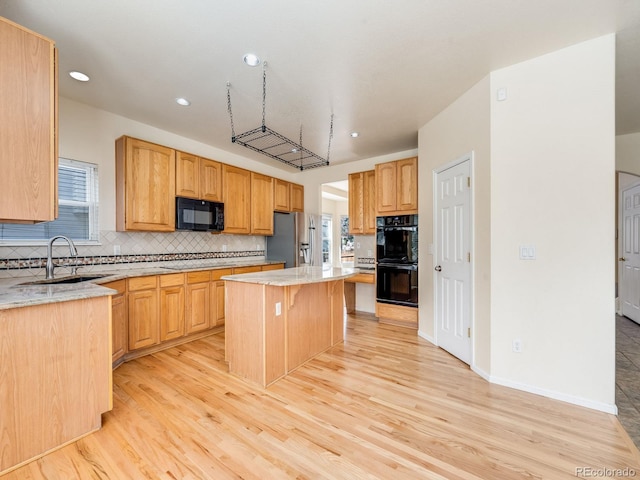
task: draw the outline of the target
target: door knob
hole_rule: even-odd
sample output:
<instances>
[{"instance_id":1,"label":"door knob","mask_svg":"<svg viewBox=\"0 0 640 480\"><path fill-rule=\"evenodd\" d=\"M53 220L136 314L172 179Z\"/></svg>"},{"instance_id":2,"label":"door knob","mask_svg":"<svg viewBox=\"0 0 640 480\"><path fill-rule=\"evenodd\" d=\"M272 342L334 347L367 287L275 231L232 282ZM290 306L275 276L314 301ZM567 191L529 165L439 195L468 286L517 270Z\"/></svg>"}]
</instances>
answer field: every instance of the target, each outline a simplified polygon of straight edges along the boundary
<instances>
[{"instance_id":1,"label":"door knob","mask_svg":"<svg viewBox=\"0 0 640 480\"><path fill-rule=\"evenodd\" d=\"M435 271L440 272L442 269L443 268L439 265L435 267Z\"/></svg>"},{"instance_id":2,"label":"door knob","mask_svg":"<svg viewBox=\"0 0 640 480\"><path fill-rule=\"evenodd\" d=\"M625 257L620 257L618 260L623 262L627 260L626 259Z\"/></svg>"}]
</instances>

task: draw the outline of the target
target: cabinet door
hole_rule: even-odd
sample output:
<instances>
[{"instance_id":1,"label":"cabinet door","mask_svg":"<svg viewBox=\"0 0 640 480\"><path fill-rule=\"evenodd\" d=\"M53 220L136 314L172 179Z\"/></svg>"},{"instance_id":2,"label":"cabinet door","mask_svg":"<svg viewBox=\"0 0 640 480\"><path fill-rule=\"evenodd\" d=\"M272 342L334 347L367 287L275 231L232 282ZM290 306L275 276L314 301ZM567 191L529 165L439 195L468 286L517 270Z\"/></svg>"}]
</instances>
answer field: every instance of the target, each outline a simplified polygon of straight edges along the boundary
<instances>
[{"instance_id":1,"label":"cabinet door","mask_svg":"<svg viewBox=\"0 0 640 480\"><path fill-rule=\"evenodd\" d=\"M304 186L302 185L292 183L290 184L291 206L291 212L304 212Z\"/></svg>"},{"instance_id":2,"label":"cabinet door","mask_svg":"<svg viewBox=\"0 0 640 480\"><path fill-rule=\"evenodd\" d=\"M186 288L187 303L186 314L186 333L189 334L210 328L210 282L188 284Z\"/></svg>"},{"instance_id":3,"label":"cabinet door","mask_svg":"<svg viewBox=\"0 0 640 480\"><path fill-rule=\"evenodd\" d=\"M396 161L397 187L397 210L406 213L417 213L418 208L417 189L417 157Z\"/></svg>"},{"instance_id":4,"label":"cabinet door","mask_svg":"<svg viewBox=\"0 0 640 480\"><path fill-rule=\"evenodd\" d=\"M274 210L281 212L291 212L291 202L290 183L276 178L274 181Z\"/></svg>"},{"instance_id":5,"label":"cabinet door","mask_svg":"<svg viewBox=\"0 0 640 480\"><path fill-rule=\"evenodd\" d=\"M272 177L252 172L251 173L251 233L257 235L273 235L274 230L273 225L273 220L274 202L273 198L274 190Z\"/></svg>"},{"instance_id":6,"label":"cabinet door","mask_svg":"<svg viewBox=\"0 0 640 480\"><path fill-rule=\"evenodd\" d=\"M200 159L196 156L182 152L176 152L176 196L200 199Z\"/></svg>"},{"instance_id":7,"label":"cabinet door","mask_svg":"<svg viewBox=\"0 0 640 480\"><path fill-rule=\"evenodd\" d=\"M112 296L112 363L114 363L124 356L127 351L127 310L124 293Z\"/></svg>"},{"instance_id":8,"label":"cabinet door","mask_svg":"<svg viewBox=\"0 0 640 480\"><path fill-rule=\"evenodd\" d=\"M348 178L349 198L348 208L349 216L349 234L362 234L364 225L364 214L363 210L364 206L363 202L364 198L364 194L363 190L364 184L364 173L362 172L349 174Z\"/></svg>"},{"instance_id":9,"label":"cabinet door","mask_svg":"<svg viewBox=\"0 0 640 480\"><path fill-rule=\"evenodd\" d=\"M185 310L184 287L182 286L160 288L160 342L169 340L183 336L185 331Z\"/></svg>"},{"instance_id":10,"label":"cabinet door","mask_svg":"<svg viewBox=\"0 0 640 480\"><path fill-rule=\"evenodd\" d=\"M212 160L201 158L200 161L200 199L209 201L222 202L223 195L222 190L222 164Z\"/></svg>"},{"instance_id":11,"label":"cabinet door","mask_svg":"<svg viewBox=\"0 0 640 480\"><path fill-rule=\"evenodd\" d=\"M118 230L145 231L175 231L175 150L128 137L122 137L116 141L116 221Z\"/></svg>"},{"instance_id":12,"label":"cabinet door","mask_svg":"<svg viewBox=\"0 0 640 480\"><path fill-rule=\"evenodd\" d=\"M24 28L0 18L0 87L2 105L0 109L0 163L2 167L0 178L0 221L5 222L17 221L31 223L53 220L57 215L56 207L57 203L57 88L56 50L53 42Z\"/></svg>"},{"instance_id":13,"label":"cabinet door","mask_svg":"<svg viewBox=\"0 0 640 480\"><path fill-rule=\"evenodd\" d=\"M363 181L363 234L376 234L376 213L375 178L375 170L371 170L363 172L364 176Z\"/></svg>"},{"instance_id":14,"label":"cabinet door","mask_svg":"<svg viewBox=\"0 0 640 480\"><path fill-rule=\"evenodd\" d=\"M375 180L376 202L376 212L383 215L396 211L396 190L397 186L396 173L396 165L394 161L375 165Z\"/></svg>"},{"instance_id":15,"label":"cabinet door","mask_svg":"<svg viewBox=\"0 0 640 480\"><path fill-rule=\"evenodd\" d=\"M212 322L211 327L224 325L225 321L225 282L221 280L218 280L211 283L212 295Z\"/></svg>"},{"instance_id":16,"label":"cabinet door","mask_svg":"<svg viewBox=\"0 0 640 480\"><path fill-rule=\"evenodd\" d=\"M225 226L224 233L249 234L251 227L251 172L246 170L228 165L223 165L223 186L225 210Z\"/></svg>"},{"instance_id":17,"label":"cabinet door","mask_svg":"<svg viewBox=\"0 0 640 480\"><path fill-rule=\"evenodd\" d=\"M127 308L125 295L126 287L126 280L120 280L112 282L106 283L101 286L118 291L118 293L112 296L111 304L112 306L112 363L114 363L124 356L127 351Z\"/></svg>"},{"instance_id":18,"label":"cabinet door","mask_svg":"<svg viewBox=\"0 0 640 480\"><path fill-rule=\"evenodd\" d=\"M157 344L159 342L158 307L158 298L157 289L130 292L128 296L129 343L129 350L133 350Z\"/></svg>"}]
</instances>

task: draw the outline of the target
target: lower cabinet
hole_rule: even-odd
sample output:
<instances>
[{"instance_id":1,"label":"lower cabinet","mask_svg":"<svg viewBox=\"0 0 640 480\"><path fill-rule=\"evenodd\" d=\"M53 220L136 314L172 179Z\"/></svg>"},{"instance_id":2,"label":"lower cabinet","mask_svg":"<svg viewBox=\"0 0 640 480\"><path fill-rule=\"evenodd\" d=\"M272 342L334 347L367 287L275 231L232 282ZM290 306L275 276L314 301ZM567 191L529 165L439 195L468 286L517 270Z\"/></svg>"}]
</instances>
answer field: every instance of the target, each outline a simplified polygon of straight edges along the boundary
<instances>
[{"instance_id":1,"label":"lower cabinet","mask_svg":"<svg viewBox=\"0 0 640 480\"><path fill-rule=\"evenodd\" d=\"M181 337L185 334L185 299L184 274L181 273L177 274L163 275L159 277L160 287L160 343L169 340Z\"/></svg>"},{"instance_id":2,"label":"lower cabinet","mask_svg":"<svg viewBox=\"0 0 640 480\"><path fill-rule=\"evenodd\" d=\"M186 333L188 334L204 330L210 328L211 306L210 271L200 271L187 274L187 280Z\"/></svg>"},{"instance_id":3,"label":"lower cabinet","mask_svg":"<svg viewBox=\"0 0 640 480\"><path fill-rule=\"evenodd\" d=\"M132 278L128 280L128 302L129 337L128 341L129 351L154 345L159 342L158 290L157 285L157 276L150 276Z\"/></svg>"},{"instance_id":4,"label":"lower cabinet","mask_svg":"<svg viewBox=\"0 0 640 480\"><path fill-rule=\"evenodd\" d=\"M112 363L115 365L119 360L123 358L127 351L127 318L126 289L126 279L116 281L104 284L102 286L116 290L118 294L112 295L111 299L112 321Z\"/></svg>"},{"instance_id":5,"label":"lower cabinet","mask_svg":"<svg viewBox=\"0 0 640 480\"><path fill-rule=\"evenodd\" d=\"M115 367L126 358L133 358L180 343L181 338L207 331L225 325L225 281L220 278L227 275L285 268L283 263L260 266L247 266L181 273L136 277L103 284L103 286L116 290L118 293L112 296L112 362Z\"/></svg>"}]
</instances>

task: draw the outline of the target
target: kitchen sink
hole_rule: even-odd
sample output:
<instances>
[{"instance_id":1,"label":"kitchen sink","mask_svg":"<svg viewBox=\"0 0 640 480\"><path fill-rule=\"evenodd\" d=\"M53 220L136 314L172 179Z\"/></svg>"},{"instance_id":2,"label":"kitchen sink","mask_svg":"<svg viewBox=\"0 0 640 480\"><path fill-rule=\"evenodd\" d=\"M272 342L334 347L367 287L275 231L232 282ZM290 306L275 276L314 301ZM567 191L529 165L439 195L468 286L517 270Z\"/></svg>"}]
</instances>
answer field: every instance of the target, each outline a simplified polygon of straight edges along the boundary
<instances>
[{"instance_id":1,"label":"kitchen sink","mask_svg":"<svg viewBox=\"0 0 640 480\"><path fill-rule=\"evenodd\" d=\"M97 279L109 276L109 274L77 274L79 275L74 275L49 279L40 280L22 283L20 284L21 286L34 285L47 285L66 284L70 284L83 282Z\"/></svg>"}]
</instances>

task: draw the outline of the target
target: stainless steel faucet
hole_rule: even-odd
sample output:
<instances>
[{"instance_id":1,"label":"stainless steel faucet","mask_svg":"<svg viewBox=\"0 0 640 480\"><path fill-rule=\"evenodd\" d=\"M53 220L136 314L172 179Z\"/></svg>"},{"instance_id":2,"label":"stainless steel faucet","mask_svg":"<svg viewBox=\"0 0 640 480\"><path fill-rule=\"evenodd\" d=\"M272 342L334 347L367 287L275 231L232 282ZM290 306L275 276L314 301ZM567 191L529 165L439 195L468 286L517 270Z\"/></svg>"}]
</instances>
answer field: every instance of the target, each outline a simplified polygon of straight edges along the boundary
<instances>
[{"instance_id":1,"label":"stainless steel faucet","mask_svg":"<svg viewBox=\"0 0 640 480\"><path fill-rule=\"evenodd\" d=\"M46 273L46 279L54 279L54 266L52 258L52 248L53 244L56 239L64 239L69 244L70 256L77 257L78 253L76 248L72 240L67 237L62 235L58 235L51 238L48 242L47 252ZM72 266L72 274L76 274L76 266Z\"/></svg>"}]
</instances>

